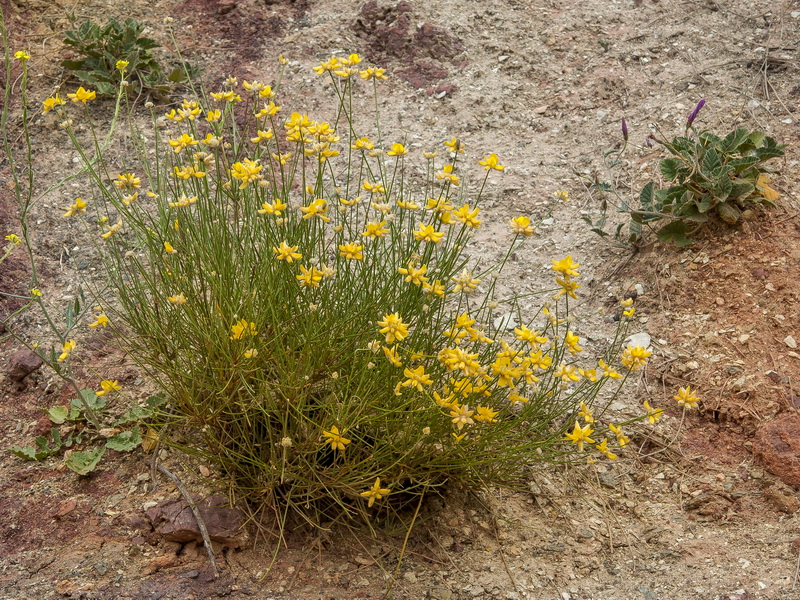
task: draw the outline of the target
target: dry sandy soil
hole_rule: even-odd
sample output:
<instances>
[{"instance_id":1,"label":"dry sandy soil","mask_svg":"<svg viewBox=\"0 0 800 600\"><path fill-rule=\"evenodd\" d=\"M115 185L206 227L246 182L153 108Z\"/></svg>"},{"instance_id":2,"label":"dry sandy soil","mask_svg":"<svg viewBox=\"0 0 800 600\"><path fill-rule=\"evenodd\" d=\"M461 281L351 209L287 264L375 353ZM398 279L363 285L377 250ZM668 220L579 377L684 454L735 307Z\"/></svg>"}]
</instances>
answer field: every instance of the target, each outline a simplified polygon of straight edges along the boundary
<instances>
[{"instance_id":1,"label":"dry sandy soil","mask_svg":"<svg viewBox=\"0 0 800 600\"><path fill-rule=\"evenodd\" d=\"M134 17L148 24L164 61L176 58L162 19L172 15L178 44L212 89L228 75L271 81L280 52L290 59L283 93L312 115L325 108L330 92L310 68L330 55L356 52L392 74L381 110L387 139L405 137L416 153L459 135L475 158L495 151L509 168L493 179L484 210L488 225L468 251L493 256L501 251L496 234L514 214L543 216L556 189L571 193L512 263L505 284L516 291L541 289L552 258L570 254L581 264L584 281L579 328L589 347L600 347L611 333L618 300L635 289L639 293L636 329L650 334L655 353L647 370L611 408L618 419L638 414L643 400L665 407L677 385L692 384L703 398L700 412L669 411L656 427L636 427L631 450L615 462L532 474L529 492L471 494L455 489L425 506L390 594L395 598L606 600L786 600L800 597L799 469L789 461L758 460L772 439L800 449L800 356L786 338L800 339L800 238L798 156L800 3L783 0L621 0L469 2L274 0L129 0L124 6L107 0L82 2L2 1L13 46L31 50L32 95L38 102L65 84L64 93L76 86L56 64L66 51L61 41L70 10L80 18ZM162 541L143 520L143 505L180 495L167 481L150 490L149 457L140 452L107 458L92 476L80 478L63 469L59 458L27 464L5 451L0 455L0 598L186 599L190 598L341 599L383 597L396 564L403 533L376 539L343 533L292 536L267 575L273 544L225 550L219 556L223 575L214 581L203 548ZM688 114L699 98L707 98L700 125L717 131L739 126L763 129L789 146L772 182L782 195L779 209L759 212L737 229L713 230L682 250L649 241L635 252L591 233L581 217L597 217L600 199L583 185L587 177L611 178L602 168L601 152L620 143L619 119L626 116L632 141L617 180L621 196L630 199L657 170L658 151L643 144L652 123L670 135L681 132ZM46 296L69 298L92 258L61 217L66 198L56 193L32 214ZM41 411L68 397L51 373L40 370L19 383L0 374L1 446L26 443L49 426ZM42 185L73 168L68 142L48 118L35 117L31 126ZM26 293L29 267L17 254L0 266L0 290ZM165 462L196 489L207 489L198 464L169 453ZM99 351L97 359L132 389L145 385L133 368ZM15 208L5 183L0 189L2 232L14 231ZM13 323L23 335L35 335L38 316ZM0 355L8 357L20 346L9 337L0 340ZM8 163L0 156L0 182L8 182Z\"/></svg>"}]
</instances>

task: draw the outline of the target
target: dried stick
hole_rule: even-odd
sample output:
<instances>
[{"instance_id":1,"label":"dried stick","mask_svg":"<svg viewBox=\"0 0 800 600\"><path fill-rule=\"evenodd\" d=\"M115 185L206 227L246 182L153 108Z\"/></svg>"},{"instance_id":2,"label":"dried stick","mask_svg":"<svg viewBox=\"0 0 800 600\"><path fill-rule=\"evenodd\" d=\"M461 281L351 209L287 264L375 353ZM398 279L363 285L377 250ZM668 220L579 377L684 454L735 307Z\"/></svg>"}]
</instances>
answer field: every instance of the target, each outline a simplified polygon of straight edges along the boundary
<instances>
[{"instance_id":1,"label":"dried stick","mask_svg":"<svg viewBox=\"0 0 800 600\"><path fill-rule=\"evenodd\" d=\"M157 469L172 480L178 488L191 509L196 520L204 542L215 579L219 577L219 571L217 566L213 549L208 531L204 521L196 504L183 484L177 476L172 473L162 465L158 464Z\"/></svg>"}]
</instances>

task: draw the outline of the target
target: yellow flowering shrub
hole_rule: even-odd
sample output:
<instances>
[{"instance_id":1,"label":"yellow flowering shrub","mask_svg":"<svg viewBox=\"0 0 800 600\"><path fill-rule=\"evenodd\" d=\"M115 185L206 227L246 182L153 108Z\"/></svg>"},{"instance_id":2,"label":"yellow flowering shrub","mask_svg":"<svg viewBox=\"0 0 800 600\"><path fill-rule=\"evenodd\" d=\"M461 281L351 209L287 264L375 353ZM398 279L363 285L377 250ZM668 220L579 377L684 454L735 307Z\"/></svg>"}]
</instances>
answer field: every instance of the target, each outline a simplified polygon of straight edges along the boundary
<instances>
[{"instance_id":1,"label":"yellow flowering shrub","mask_svg":"<svg viewBox=\"0 0 800 600\"><path fill-rule=\"evenodd\" d=\"M323 62L314 71L331 79L335 94L326 119L284 109L279 89L231 78L206 101L190 97L165 114L152 107L154 121L162 115L170 131L154 130L155 149L136 145L139 161L118 172L82 145L67 114L88 116L94 93L81 87L66 105L58 96L42 101L43 112L55 111L91 173L94 187L62 209L64 218L78 219L98 243L110 293L88 327L106 326L169 398L161 420L160 439L203 457L238 496L258 506L298 511L314 523L396 506L453 481L469 485L515 485L533 461L568 460L587 450L614 459L608 438L621 449L629 440L619 425L593 438L597 424L591 405L604 385L613 387L604 402L617 393L629 373L643 368L650 353L643 347L618 347L634 308L628 303L615 342L599 357L589 357L568 309L579 291L580 264L570 255L552 260L552 298L535 315L523 315L515 299L499 297L496 280L506 261L480 269L463 251L475 230L488 225L479 204L490 173L506 169L492 151L471 158L457 137L423 153L398 140L383 140L376 122L352 113L352 94L376 94L388 75L352 55ZM505 225L509 257L536 229L530 216L517 216ZM57 360L66 361L81 347L69 338ZM118 389L118 381L103 380L98 396ZM688 389L678 400L689 407L697 401ZM412 183L411 173L426 174L424 184ZM132 130L133 140L154 139ZM646 417L653 421L661 414L649 408Z\"/></svg>"}]
</instances>

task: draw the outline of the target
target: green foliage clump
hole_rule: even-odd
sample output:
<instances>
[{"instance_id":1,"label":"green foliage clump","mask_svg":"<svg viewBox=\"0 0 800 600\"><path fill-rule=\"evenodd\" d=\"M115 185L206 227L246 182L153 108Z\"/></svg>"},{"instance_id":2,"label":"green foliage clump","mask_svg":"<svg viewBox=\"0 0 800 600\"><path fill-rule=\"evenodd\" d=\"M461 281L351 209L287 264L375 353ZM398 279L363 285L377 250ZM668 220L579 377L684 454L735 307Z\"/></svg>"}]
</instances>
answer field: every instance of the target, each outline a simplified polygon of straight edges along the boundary
<instances>
[{"instance_id":1,"label":"green foliage clump","mask_svg":"<svg viewBox=\"0 0 800 600\"><path fill-rule=\"evenodd\" d=\"M92 86L102 95L111 96L116 95L118 87L118 61L126 61L129 77L130 91L149 90L161 94L167 93L173 86L186 80L186 74L182 68L175 68L166 74L151 51L160 45L157 41L141 35L145 26L131 17L122 22L112 17L106 25L102 26L89 19L72 29L65 32L64 43L74 48L76 56L62 61L61 65L72 72L75 77Z\"/></svg>"}]
</instances>

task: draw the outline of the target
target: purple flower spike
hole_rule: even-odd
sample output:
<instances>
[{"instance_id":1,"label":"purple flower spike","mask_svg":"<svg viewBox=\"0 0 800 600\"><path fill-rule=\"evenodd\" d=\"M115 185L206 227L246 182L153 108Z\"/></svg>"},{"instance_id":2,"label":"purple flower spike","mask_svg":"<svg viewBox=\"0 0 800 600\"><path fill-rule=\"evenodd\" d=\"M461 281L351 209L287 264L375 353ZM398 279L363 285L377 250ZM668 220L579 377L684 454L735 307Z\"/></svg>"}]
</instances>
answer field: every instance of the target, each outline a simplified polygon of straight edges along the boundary
<instances>
[{"instance_id":1,"label":"purple flower spike","mask_svg":"<svg viewBox=\"0 0 800 600\"><path fill-rule=\"evenodd\" d=\"M701 99L697 104L689 116L687 120L687 128L691 126L700 111L706 102L706 99Z\"/></svg>"},{"instance_id":2,"label":"purple flower spike","mask_svg":"<svg viewBox=\"0 0 800 600\"><path fill-rule=\"evenodd\" d=\"M627 142L629 137L629 134L627 124L625 118L621 118L621 124L622 134L625 142Z\"/></svg>"}]
</instances>

